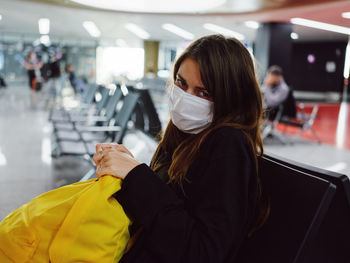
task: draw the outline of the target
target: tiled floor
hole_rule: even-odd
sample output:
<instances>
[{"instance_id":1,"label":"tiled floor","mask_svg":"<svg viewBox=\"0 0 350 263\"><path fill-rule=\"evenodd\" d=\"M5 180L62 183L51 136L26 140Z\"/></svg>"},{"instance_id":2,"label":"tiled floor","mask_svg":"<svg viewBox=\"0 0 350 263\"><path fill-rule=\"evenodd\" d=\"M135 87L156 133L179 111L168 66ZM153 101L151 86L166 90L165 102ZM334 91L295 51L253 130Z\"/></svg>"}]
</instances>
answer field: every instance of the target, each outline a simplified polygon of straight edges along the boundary
<instances>
[{"instance_id":1,"label":"tiled floor","mask_svg":"<svg viewBox=\"0 0 350 263\"><path fill-rule=\"evenodd\" d=\"M82 159L68 157L56 159L51 159L51 126L48 120L47 102L43 94L31 94L24 84L20 86L10 86L5 90L0 90L0 221L10 212L39 194L66 184L78 181L92 167ZM286 137L286 139L293 142L284 146L273 140L267 140L264 151L280 155L301 162L324 168L330 169L350 175L350 150L340 150L328 145L320 145L309 141ZM124 145L131 150L138 160L148 163L156 146L155 142L138 131L130 131L124 139ZM154 99L156 100L162 123L166 123L168 117L165 97L155 94Z\"/></svg>"}]
</instances>

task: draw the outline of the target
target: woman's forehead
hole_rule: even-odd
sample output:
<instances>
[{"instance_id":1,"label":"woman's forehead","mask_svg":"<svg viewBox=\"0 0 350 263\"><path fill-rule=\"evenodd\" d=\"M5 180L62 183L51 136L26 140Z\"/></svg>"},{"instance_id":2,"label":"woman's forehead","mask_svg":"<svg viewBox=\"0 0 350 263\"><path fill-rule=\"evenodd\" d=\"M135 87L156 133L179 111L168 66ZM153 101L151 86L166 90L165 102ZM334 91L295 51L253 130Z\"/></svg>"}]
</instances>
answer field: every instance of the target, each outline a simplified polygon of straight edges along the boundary
<instances>
[{"instance_id":1,"label":"woman's forehead","mask_svg":"<svg viewBox=\"0 0 350 263\"><path fill-rule=\"evenodd\" d=\"M199 66L197 62L194 59L190 58L186 58L181 64L177 73L179 75L183 78L188 82L192 82L188 84L191 84L197 86L203 86L203 85L200 74Z\"/></svg>"}]
</instances>

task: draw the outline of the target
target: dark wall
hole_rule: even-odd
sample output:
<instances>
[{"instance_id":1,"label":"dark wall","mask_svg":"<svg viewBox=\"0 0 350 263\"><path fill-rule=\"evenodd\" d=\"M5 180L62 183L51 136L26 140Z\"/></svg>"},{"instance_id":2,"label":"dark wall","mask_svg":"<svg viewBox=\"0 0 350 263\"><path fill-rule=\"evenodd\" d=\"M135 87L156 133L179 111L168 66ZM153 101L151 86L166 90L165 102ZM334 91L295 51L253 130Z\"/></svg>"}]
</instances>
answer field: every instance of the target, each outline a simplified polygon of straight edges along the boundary
<instances>
[{"instance_id":1,"label":"dark wall","mask_svg":"<svg viewBox=\"0 0 350 263\"><path fill-rule=\"evenodd\" d=\"M289 82L291 75L291 63L292 41L290 37L292 30L292 25L289 23L264 23L258 30L256 39L254 47L254 54L257 61L259 65L259 77L261 82L264 78L267 70L269 66L273 65L277 65L282 67L286 81Z\"/></svg>"},{"instance_id":2,"label":"dark wall","mask_svg":"<svg viewBox=\"0 0 350 263\"><path fill-rule=\"evenodd\" d=\"M289 84L296 90L327 92L341 92L343 85L343 75L345 56L346 42L311 43L293 43L292 50L292 76L289 80ZM335 72L328 72L326 69L327 61L329 69L335 68ZM308 62L308 55L310 60Z\"/></svg>"}]
</instances>

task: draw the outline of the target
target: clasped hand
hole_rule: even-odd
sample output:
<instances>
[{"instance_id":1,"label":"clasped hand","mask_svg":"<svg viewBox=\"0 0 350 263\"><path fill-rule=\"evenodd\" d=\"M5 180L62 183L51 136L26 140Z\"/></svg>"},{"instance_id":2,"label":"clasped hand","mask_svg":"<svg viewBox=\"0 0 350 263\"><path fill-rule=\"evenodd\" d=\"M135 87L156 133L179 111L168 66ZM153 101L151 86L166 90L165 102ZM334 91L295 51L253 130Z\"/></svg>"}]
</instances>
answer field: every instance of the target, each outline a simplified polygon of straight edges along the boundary
<instances>
[{"instance_id":1,"label":"clasped hand","mask_svg":"<svg viewBox=\"0 0 350 263\"><path fill-rule=\"evenodd\" d=\"M104 143L96 145L96 154L92 157L96 165L96 175L98 178L105 175L111 175L120 179L124 179L131 170L140 164L133 156L127 148L122 145L115 143Z\"/></svg>"}]
</instances>

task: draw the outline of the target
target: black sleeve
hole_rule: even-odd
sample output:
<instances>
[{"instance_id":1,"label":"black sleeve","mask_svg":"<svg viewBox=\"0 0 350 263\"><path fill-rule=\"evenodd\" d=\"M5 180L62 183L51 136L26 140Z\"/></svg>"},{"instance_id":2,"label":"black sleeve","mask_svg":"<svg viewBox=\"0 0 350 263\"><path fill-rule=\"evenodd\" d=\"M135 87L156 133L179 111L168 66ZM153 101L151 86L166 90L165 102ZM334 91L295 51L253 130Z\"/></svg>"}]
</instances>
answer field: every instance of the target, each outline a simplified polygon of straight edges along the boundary
<instances>
[{"instance_id":1,"label":"black sleeve","mask_svg":"<svg viewBox=\"0 0 350 263\"><path fill-rule=\"evenodd\" d=\"M249 180L255 173L255 167L252 161L250 150L242 133L233 132L226 129L212 136L202 156L202 173L199 180L193 182L193 192L189 201L190 205L185 206L170 187L161 181L147 165L142 164L133 169L127 176L122 185L122 189L116 194L117 199L126 211L138 224L142 226L148 237L146 244L148 252L160 262L213 262L218 263L227 261L237 249L247 233L248 208L251 197L249 191Z\"/></svg>"}]
</instances>

